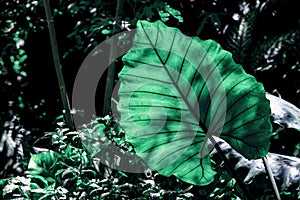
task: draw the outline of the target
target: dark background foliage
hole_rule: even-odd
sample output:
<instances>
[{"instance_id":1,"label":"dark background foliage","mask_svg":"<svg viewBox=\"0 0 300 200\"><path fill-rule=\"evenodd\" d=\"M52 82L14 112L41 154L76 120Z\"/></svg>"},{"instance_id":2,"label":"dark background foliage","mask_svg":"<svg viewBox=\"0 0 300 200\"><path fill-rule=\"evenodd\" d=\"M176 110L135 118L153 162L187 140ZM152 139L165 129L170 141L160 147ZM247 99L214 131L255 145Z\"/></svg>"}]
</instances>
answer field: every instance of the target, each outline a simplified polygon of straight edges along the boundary
<instances>
[{"instance_id":1,"label":"dark background foliage","mask_svg":"<svg viewBox=\"0 0 300 200\"><path fill-rule=\"evenodd\" d=\"M122 1L120 12L115 20L115 16L117 1L100 0L96 1L90 1L52 0L51 4L62 67L68 93L70 97L77 70L90 51L100 43L115 33L125 30L126 28L112 25L114 21L127 21L133 29L137 20L142 19L153 21L162 19L161 11L170 15L165 24L177 27L186 34L190 36L198 36L202 39L213 39L220 43L223 48L231 52L236 62L241 64L247 72L253 75L264 84L266 91L272 92L276 89L283 98L300 107L300 14L295 1L290 0L280 1L276 0L260 1L242 1L216 0L212 1L180 0L176 1L166 0L130 0ZM22 1L15 0L11 1L0 0L0 109L0 133L12 128L15 139L19 133L23 134L28 144L25 155L29 158L30 146L38 139L44 136L44 132L54 129L57 116L61 115L63 109L60 99L58 85L54 67L46 19L43 5L43 1L26 0ZM299 134L294 130L287 129L279 135L280 140L272 141L271 151L291 155L295 150L297 143L290 145L290 138L299 138ZM96 98L98 115L102 114L105 77L100 80ZM183 22L177 19L172 10L166 8L166 3L173 9L180 11ZM118 61L116 72L120 71L122 66ZM9 176L18 172L12 172L2 176ZM46 140L41 146L46 145L50 140ZM3 151L0 157L5 157ZM10 124L9 128L5 124Z\"/></svg>"},{"instance_id":2,"label":"dark background foliage","mask_svg":"<svg viewBox=\"0 0 300 200\"><path fill-rule=\"evenodd\" d=\"M213 39L220 43L222 47L232 52L236 62L240 63L250 73L255 75L265 86L267 91L271 92L275 89L287 100L297 105L300 105L299 76L299 14L295 1L276 1L256 2L238 1L234 3L224 0L210 2L206 1L166 1L171 7L181 12L183 23L171 16L167 24L178 27L186 34L192 36L198 36L202 39ZM1 46L3 50L1 54L1 94L2 116L9 111L19 115L24 115L22 119L28 128L38 129L51 127L53 120L61 113L62 107L60 103L58 90L44 10L42 1L28 1L23 2L13 1L7 2L1 1L2 6L1 16ZM51 1L59 48L63 70L65 76L68 94L71 95L73 84L78 68L88 53L97 45L112 33L116 1ZM123 3L119 18L127 21L133 26L138 19L159 20L158 11L164 5L162 1L140 1L128 0ZM123 29L117 26L119 32Z\"/></svg>"}]
</instances>

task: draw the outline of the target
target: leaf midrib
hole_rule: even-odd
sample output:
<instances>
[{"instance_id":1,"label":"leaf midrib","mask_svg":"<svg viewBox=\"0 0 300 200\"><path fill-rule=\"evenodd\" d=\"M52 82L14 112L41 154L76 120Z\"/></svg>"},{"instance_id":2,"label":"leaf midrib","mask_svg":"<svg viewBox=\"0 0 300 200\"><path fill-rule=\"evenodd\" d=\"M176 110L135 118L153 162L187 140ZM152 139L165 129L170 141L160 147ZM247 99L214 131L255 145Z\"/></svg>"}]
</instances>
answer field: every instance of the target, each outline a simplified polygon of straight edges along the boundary
<instances>
[{"instance_id":1,"label":"leaf midrib","mask_svg":"<svg viewBox=\"0 0 300 200\"><path fill-rule=\"evenodd\" d=\"M184 102L185 103L192 114L194 118L199 124L198 124L202 129L205 133L207 133L207 129L205 125L201 122L200 117L198 120L198 118L192 107L181 90L176 83L171 74L167 68L165 64L167 63L162 60L162 59L154 45L150 39L150 38L146 32L146 31L143 24L141 23L142 28L152 48L162 64L163 64L163 67L167 73L172 82L175 87L177 91L180 95ZM166 60L167 61L171 53L172 48L174 43L175 38L178 31L176 29L174 34L170 49ZM156 43L157 43L158 35L158 31L157 29ZM188 47L187 52L189 49ZM159 27L156 28L159 29ZM186 52L185 56L187 54ZM192 39L191 42L193 41ZM180 74L179 75L180 77Z\"/></svg>"}]
</instances>

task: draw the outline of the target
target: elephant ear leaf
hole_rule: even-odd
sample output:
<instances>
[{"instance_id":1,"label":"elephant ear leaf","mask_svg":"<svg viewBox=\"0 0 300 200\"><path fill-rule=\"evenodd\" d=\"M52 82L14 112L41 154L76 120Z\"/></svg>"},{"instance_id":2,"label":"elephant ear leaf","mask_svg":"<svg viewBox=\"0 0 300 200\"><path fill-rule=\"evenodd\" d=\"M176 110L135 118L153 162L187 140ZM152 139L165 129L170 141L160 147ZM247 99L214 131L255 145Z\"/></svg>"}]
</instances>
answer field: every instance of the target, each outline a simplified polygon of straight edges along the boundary
<instances>
[{"instance_id":1,"label":"elephant ear leaf","mask_svg":"<svg viewBox=\"0 0 300 200\"><path fill-rule=\"evenodd\" d=\"M159 21L152 23L145 21L138 21L136 33L131 49L123 58L124 67L119 74L120 81L118 110L121 116L120 124L125 131L125 137L134 147L137 154L146 161L149 167L163 175L168 176L174 175L185 182L197 185L206 185L212 182L216 173L212 167L209 155L209 140L214 136L219 136L225 140L236 150L247 158L252 159L265 156L269 148L269 138L271 134L270 111L269 102L265 97L265 92L262 84L258 83L253 76L246 74L241 66L235 63L232 58L232 54L222 49L215 41L209 40L203 41L196 37L187 37L175 28L168 27Z\"/></svg>"}]
</instances>

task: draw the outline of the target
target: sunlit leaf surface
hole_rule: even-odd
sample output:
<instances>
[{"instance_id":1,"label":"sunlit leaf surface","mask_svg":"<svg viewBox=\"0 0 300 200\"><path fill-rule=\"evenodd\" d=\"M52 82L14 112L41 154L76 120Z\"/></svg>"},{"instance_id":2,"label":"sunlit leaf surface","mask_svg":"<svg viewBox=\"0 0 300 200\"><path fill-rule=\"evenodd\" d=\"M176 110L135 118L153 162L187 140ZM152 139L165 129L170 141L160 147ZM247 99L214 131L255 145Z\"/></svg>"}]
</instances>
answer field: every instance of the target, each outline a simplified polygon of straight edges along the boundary
<instances>
[{"instance_id":1,"label":"sunlit leaf surface","mask_svg":"<svg viewBox=\"0 0 300 200\"><path fill-rule=\"evenodd\" d=\"M139 21L137 25L137 31L132 48L123 58L124 66L119 75L121 84L119 91L120 100L118 107L121 117L120 123L126 133L126 139L133 144L138 155L144 159L151 168L166 176L174 175L186 182L203 186L212 182L216 172L212 169L208 153L207 142L211 135L220 136L239 152L248 158L257 158L265 156L269 148L269 139L271 132L269 101L265 97L265 92L262 85L256 81L254 77L245 73L242 67L233 61L231 53L225 51L215 42L211 40L203 41L198 38L192 38L184 36L178 29L167 27L161 22L150 23L145 21Z\"/></svg>"}]
</instances>

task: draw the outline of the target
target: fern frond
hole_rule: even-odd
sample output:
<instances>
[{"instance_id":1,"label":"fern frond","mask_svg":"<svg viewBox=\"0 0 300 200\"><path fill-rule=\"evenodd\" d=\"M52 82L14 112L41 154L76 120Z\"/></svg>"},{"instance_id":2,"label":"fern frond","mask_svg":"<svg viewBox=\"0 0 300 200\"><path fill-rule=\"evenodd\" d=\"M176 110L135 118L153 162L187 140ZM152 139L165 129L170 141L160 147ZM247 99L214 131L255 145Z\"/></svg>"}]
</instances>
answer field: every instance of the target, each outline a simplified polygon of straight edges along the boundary
<instances>
[{"instance_id":1,"label":"fern frond","mask_svg":"<svg viewBox=\"0 0 300 200\"><path fill-rule=\"evenodd\" d=\"M225 48L231 52L232 52L234 60L238 63L243 64L245 63L246 58L249 54L248 53L251 45L253 41L253 35L255 28L256 23L259 9L255 8L256 9L250 10L245 14L241 16L240 17L239 21L233 26L227 35L225 43Z\"/></svg>"},{"instance_id":2,"label":"fern frond","mask_svg":"<svg viewBox=\"0 0 300 200\"><path fill-rule=\"evenodd\" d=\"M252 52L251 57L251 66L252 70L257 71L266 71L266 70L278 68L278 62L276 62L276 58L279 56L285 57L286 56L284 52L288 52L290 56L296 57L299 55L300 47L300 31L299 29L297 30L290 30L280 35L272 36L274 37L267 38L263 41L259 42L261 44L256 46L256 49Z\"/></svg>"}]
</instances>

